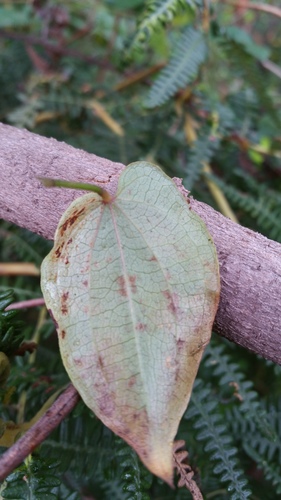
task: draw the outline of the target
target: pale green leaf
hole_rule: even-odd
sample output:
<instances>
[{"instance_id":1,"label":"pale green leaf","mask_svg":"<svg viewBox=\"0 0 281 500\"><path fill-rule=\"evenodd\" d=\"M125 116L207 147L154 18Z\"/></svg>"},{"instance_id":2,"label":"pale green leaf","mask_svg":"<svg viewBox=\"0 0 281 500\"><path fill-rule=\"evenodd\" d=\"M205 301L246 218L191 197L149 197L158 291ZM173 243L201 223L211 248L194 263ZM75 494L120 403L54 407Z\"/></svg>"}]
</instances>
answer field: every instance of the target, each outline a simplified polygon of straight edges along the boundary
<instances>
[{"instance_id":1,"label":"pale green leaf","mask_svg":"<svg viewBox=\"0 0 281 500\"><path fill-rule=\"evenodd\" d=\"M172 456L172 445L181 418L186 408L203 350L209 340L219 297L219 273L215 247L203 221L194 213L171 179L157 167L145 162L137 162L127 167L121 174L116 197L106 204L98 194L88 194L74 201L62 217L56 232L54 248L42 264L42 287L47 306L56 321L62 358L69 376L85 402L106 425L123 438L135 449L144 463L152 472L171 484L173 475Z\"/></svg>"}]
</instances>

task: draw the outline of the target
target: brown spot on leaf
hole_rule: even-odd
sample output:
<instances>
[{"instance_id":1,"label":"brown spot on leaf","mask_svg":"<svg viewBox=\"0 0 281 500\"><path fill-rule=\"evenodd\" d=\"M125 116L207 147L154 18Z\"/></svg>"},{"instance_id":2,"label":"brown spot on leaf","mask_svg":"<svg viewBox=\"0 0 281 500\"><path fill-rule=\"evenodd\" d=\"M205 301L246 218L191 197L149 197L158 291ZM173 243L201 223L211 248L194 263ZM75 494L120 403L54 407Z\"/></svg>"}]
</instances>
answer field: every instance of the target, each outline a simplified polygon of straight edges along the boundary
<instances>
[{"instance_id":1,"label":"brown spot on leaf","mask_svg":"<svg viewBox=\"0 0 281 500\"><path fill-rule=\"evenodd\" d=\"M139 322L138 324L137 322L136 329L140 331L144 331L146 329L147 325L143 323Z\"/></svg>"},{"instance_id":2,"label":"brown spot on leaf","mask_svg":"<svg viewBox=\"0 0 281 500\"><path fill-rule=\"evenodd\" d=\"M62 252L64 245L65 244L61 244L55 251L55 253L54 251L56 257L59 258Z\"/></svg>"},{"instance_id":3,"label":"brown spot on leaf","mask_svg":"<svg viewBox=\"0 0 281 500\"><path fill-rule=\"evenodd\" d=\"M167 309L175 315L176 315L176 306L174 298L174 293L173 295L168 291L170 290L165 290L163 293L163 294L168 301Z\"/></svg>"},{"instance_id":4,"label":"brown spot on leaf","mask_svg":"<svg viewBox=\"0 0 281 500\"><path fill-rule=\"evenodd\" d=\"M58 324L57 321L55 319L51 309L48 309L49 314L54 324L56 329L60 326Z\"/></svg>"},{"instance_id":5,"label":"brown spot on leaf","mask_svg":"<svg viewBox=\"0 0 281 500\"><path fill-rule=\"evenodd\" d=\"M69 292L63 292L61 299L61 311L63 315L66 315L68 312L67 302L69 294Z\"/></svg>"},{"instance_id":6,"label":"brown spot on leaf","mask_svg":"<svg viewBox=\"0 0 281 500\"><path fill-rule=\"evenodd\" d=\"M151 261L157 261L157 259L154 255L148 260Z\"/></svg>"},{"instance_id":7,"label":"brown spot on leaf","mask_svg":"<svg viewBox=\"0 0 281 500\"><path fill-rule=\"evenodd\" d=\"M129 280L131 287L132 292L135 293L136 293L137 289L136 288L136 276L129 276Z\"/></svg>"},{"instance_id":8,"label":"brown spot on leaf","mask_svg":"<svg viewBox=\"0 0 281 500\"><path fill-rule=\"evenodd\" d=\"M119 276L117 279L117 280L119 287L119 291L120 295L125 296L127 296L126 281L124 276ZM132 293L136 293L137 290L136 285L136 276L132 275L130 276L129 277L129 281Z\"/></svg>"},{"instance_id":9,"label":"brown spot on leaf","mask_svg":"<svg viewBox=\"0 0 281 500\"><path fill-rule=\"evenodd\" d=\"M185 341L182 339L178 339L177 342L177 346L180 350L181 349L185 346Z\"/></svg>"},{"instance_id":10,"label":"brown spot on leaf","mask_svg":"<svg viewBox=\"0 0 281 500\"><path fill-rule=\"evenodd\" d=\"M73 213L73 215L68 218L60 228L60 235L63 236L63 235L68 228L74 224L81 214L85 212L85 207L78 211L77 208Z\"/></svg>"},{"instance_id":11,"label":"brown spot on leaf","mask_svg":"<svg viewBox=\"0 0 281 500\"><path fill-rule=\"evenodd\" d=\"M133 387L135 384L137 379L135 375L133 376L131 376L128 383L129 388Z\"/></svg>"},{"instance_id":12,"label":"brown spot on leaf","mask_svg":"<svg viewBox=\"0 0 281 500\"><path fill-rule=\"evenodd\" d=\"M71 238L67 241L66 245L68 245L72 243L73 239Z\"/></svg>"},{"instance_id":13,"label":"brown spot on leaf","mask_svg":"<svg viewBox=\"0 0 281 500\"><path fill-rule=\"evenodd\" d=\"M79 366L82 366L82 360L80 359L74 359L74 363Z\"/></svg>"},{"instance_id":14,"label":"brown spot on leaf","mask_svg":"<svg viewBox=\"0 0 281 500\"><path fill-rule=\"evenodd\" d=\"M98 358L97 363L98 367L102 369L104 367L104 363L103 359L101 355L99 355Z\"/></svg>"},{"instance_id":15,"label":"brown spot on leaf","mask_svg":"<svg viewBox=\"0 0 281 500\"><path fill-rule=\"evenodd\" d=\"M67 265L69 264L69 259L67 255L64 262L66 266Z\"/></svg>"},{"instance_id":16,"label":"brown spot on leaf","mask_svg":"<svg viewBox=\"0 0 281 500\"><path fill-rule=\"evenodd\" d=\"M124 276L119 276L117 279L117 280L119 287L119 291L120 295L124 296L125 298L127 295L127 291L125 285L125 281Z\"/></svg>"},{"instance_id":17,"label":"brown spot on leaf","mask_svg":"<svg viewBox=\"0 0 281 500\"><path fill-rule=\"evenodd\" d=\"M86 287L88 286L88 280L86 280L81 283Z\"/></svg>"},{"instance_id":18,"label":"brown spot on leaf","mask_svg":"<svg viewBox=\"0 0 281 500\"><path fill-rule=\"evenodd\" d=\"M63 330L61 332L61 338L64 339L66 334L66 332L67 331Z\"/></svg>"}]
</instances>

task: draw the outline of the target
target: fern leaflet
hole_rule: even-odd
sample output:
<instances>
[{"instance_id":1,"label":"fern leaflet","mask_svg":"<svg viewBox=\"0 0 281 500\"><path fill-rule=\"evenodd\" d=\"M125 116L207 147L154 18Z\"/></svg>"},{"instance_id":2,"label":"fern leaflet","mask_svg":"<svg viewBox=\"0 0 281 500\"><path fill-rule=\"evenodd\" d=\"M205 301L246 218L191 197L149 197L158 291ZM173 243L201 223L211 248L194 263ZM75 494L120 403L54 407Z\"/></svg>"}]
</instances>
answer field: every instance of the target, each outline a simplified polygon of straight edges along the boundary
<instances>
[{"instance_id":1,"label":"fern leaflet","mask_svg":"<svg viewBox=\"0 0 281 500\"><path fill-rule=\"evenodd\" d=\"M234 394L241 403L240 410L245 416L245 417L253 422L263 435L272 440L276 439L276 435L274 430L270 424L269 419L264 409L260 404L258 395L253 389L253 383L248 380L244 380L245 376L239 369L239 365L231 361L230 356L225 354L223 345L215 346L211 343L208 347L205 354L206 358L205 365L209 365L212 366L213 374L218 377L220 385L227 385L234 388Z\"/></svg>"},{"instance_id":2,"label":"fern leaflet","mask_svg":"<svg viewBox=\"0 0 281 500\"><path fill-rule=\"evenodd\" d=\"M60 479L54 475L53 469L57 468L58 462L50 459L43 460L36 457L29 458L26 459L24 464L6 478L5 487L1 493L3 499L22 500L28 499L45 500L52 500L57 498L56 494L51 493L52 489L60 485Z\"/></svg>"},{"instance_id":3,"label":"fern leaflet","mask_svg":"<svg viewBox=\"0 0 281 500\"><path fill-rule=\"evenodd\" d=\"M185 415L187 419L194 419L194 428L200 430L196 437L200 441L207 441L205 448L205 452L210 452L210 459L218 462L214 469L214 473L221 475L221 482L229 482L228 491L232 491L231 500L242 500L247 499L251 494L250 490L246 489L247 481L243 476L242 471L238 469L236 456L237 450L232 444L230 435L227 428L224 424L222 415L216 412L217 402L214 398L209 387L203 387L203 382L198 378L194 385L191 401L189 408Z\"/></svg>"},{"instance_id":4,"label":"fern leaflet","mask_svg":"<svg viewBox=\"0 0 281 500\"><path fill-rule=\"evenodd\" d=\"M272 119L280 126L280 117L276 111L276 107L271 97L267 92L267 88L264 82L264 76L259 66L259 62L266 58L268 52L266 48L255 44L253 40L242 30L238 28L228 27L224 32L225 38L221 39L222 46L226 54L227 58L231 59L232 64L237 73L243 75L246 82L254 89L263 108L267 110L267 113L271 115Z\"/></svg>"},{"instance_id":5,"label":"fern leaflet","mask_svg":"<svg viewBox=\"0 0 281 500\"><path fill-rule=\"evenodd\" d=\"M257 223L267 234L271 238L281 242L281 229L280 225L281 207L281 200L277 193L264 189L264 185L262 184L263 192L257 193L253 193L253 196L242 192L232 185L229 185L217 177L212 175L213 180L222 190L230 201L237 207L241 209L255 219Z\"/></svg>"},{"instance_id":6,"label":"fern leaflet","mask_svg":"<svg viewBox=\"0 0 281 500\"><path fill-rule=\"evenodd\" d=\"M132 43L131 48L136 47L149 38L159 27L164 26L169 22L171 22L175 16L189 5L193 8L199 0L149 0L146 2L144 14L139 24L137 32Z\"/></svg>"},{"instance_id":7,"label":"fern leaflet","mask_svg":"<svg viewBox=\"0 0 281 500\"><path fill-rule=\"evenodd\" d=\"M249 445L244 443L244 448L247 453L257 464L258 468L263 470L266 479L272 483L272 485L276 487L276 493L279 494L281 493L281 482L280 469L280 465L270 463L265 457L260 454L253 448Z\"/></svg>"},{"instance_id":8,"label":"fern leaflet","mask_svg":"<svg viewBox=\"0 0 281 500\"><path fill-rule=\"evenodd\" d=\"M181 88L185 87L194 80L197 75L200 65L205 61L207 54L207 47L204 34L200 31L188 26L184 31L175 49L175 51L166 67L162 71L150 90L144 106L152 108L163 104Z\"/></svg>"},{"instance_id":9,"label":"fern leaflet","mask_svg":"<svg viewBox=\"0 0 281 500\"><path fill-rule=\"evenodd\" d=\"M117 451L116 455L119 459L119 464L123 470L121 477L123 481L123 491L130 493L129 500L149 500L149 496L147 492L152 482L152 476L140 462L134 450L127 445L121 438L117 437L115 439L117 446Z\"/></svg>"}]
</instances>

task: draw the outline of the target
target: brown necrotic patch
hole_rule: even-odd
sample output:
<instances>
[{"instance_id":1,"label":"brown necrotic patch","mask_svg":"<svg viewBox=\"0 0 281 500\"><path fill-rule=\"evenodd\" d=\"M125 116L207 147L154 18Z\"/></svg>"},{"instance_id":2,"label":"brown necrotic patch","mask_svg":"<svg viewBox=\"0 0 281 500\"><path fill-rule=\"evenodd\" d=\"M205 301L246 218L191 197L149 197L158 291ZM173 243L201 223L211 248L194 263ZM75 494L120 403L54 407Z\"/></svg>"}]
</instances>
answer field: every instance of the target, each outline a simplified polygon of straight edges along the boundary
<instances>
[{"instance_id":1,"label":"brown necrotic patch","mask_svg":"<svg viewBox=\"0 0 281 500\"><path fill-rule=\"evenodd\" d=\"M117 279L118 287L119 285L119 291L120 295L125 297L127 296L127 292L125 284L125 280L124 276L119 276Z\"/></svg>"},{"instance_id":2,"label":"brown necrotic patch","mask_svg":"<svg viewBox=\"0 0 281 500\"><path fill-rule=\"evenodd\" d=\"M147 325L141 322L139 322L138 324L137 322L136 328L137 330L142 332L146 330L147 326Z\"/></svg>"},{"instance_id":3,"label":"brown necrotic patch","mask_svg":"<svg viewBox=\"0 0 281 500\"><path fill-rule=\"evenodd\" d=\"M66 332L67 331L63 330L61 332L61 338L64 339L66 334Z\"/></svg>"},{"instance_id":4,"label":"brown necrotic patch","mask_svg":"<svg viewBox=\"0 0 281 500\"><path fill-rule=\"evenodd\" d=\"M172 294L168 291L170 290L165 290L164 292L163 290L163 295L164 295L168 302L167 309L172 313L175 315L176 315L177 309L176 307L174 294Z\"/></svg>"},{"instance_id":5,"label":"brown necrotic patch","mask_svg":"<svg viewBox=\"0 0 281 500\"><path fill-rule=\"evenodd\" d=\"M60 228L60 235L63 236L63 235L67 229L73 225L77 220L85 211L85 207L80 210L77 210L77 208L69 218L64 222Z\"/></svg>"},{"instance_id":6,"label":"brown necrotic patch","mask_svg":"<svg viewBox=\"0 0 281 500\"><path fill-rule=\"evenodd\" d=\"M103 359L101 355L99 355L97 360L97 364L100 369L102 369L104 367L104 363Z\"/></svg>"},{"instance_id":7,"label":"brown necrotic patch","mask_svg":"<svg viewBox=\"0 0 281 500\"><path fill-rule=\"evenodd\" d=\"M69 292L63 292L63 293L61 297L61 311L63 315L66 315L68 313L68 309L67 302L69 296Z\"/></svg>"},{"instance_id":8,"label":"brown necrotic patch","mask_svg":"<svg viewBox=\"0 0 281 500\"><path fill-rule=\"evenodd\" d=\"M54 253L55 253L56 258L59 258L61 254L64 247L64 243L63 243L57 247Z\"/></svg>"},{"instance_id":9,"label":"brown necrotic patch","mask_svg":"<svg viewBox=\"0 0 281 500\"><path fill-rule=\"evenodd\" d=\"M132 292L132 293L136 293L137 290L136 285L136 276L132 275L134 276L129 276L129 280Z\"/></svg>"},{"instance_id":10,"label":"brown necrotic patch","mask_svg":"<svg viewBox=\"0 0 281 500\"><path fill-rule=\"evenodd\" d=\"M134 386L136 384L137 378L134 374L133 376L131 376L128 382L128 387L130 388Z\"/></svg>"},{"instance_id":11,"label":"brown necrotic patch","mask_svg":"<svg viewBox=\"0 0 281 500\"><path fill-rule=\"evenodd\" d=\"M124 276L120 276L117 278L117 282L119 286L119 290L118 290L120 294L121 295L125 297L127 296L127 292L126 281ZM130 287L132 292L132 293L136 293L137 290L136 285L136 276L132 275L131 274L128 278Z\"/></svg>"}]
</instances>

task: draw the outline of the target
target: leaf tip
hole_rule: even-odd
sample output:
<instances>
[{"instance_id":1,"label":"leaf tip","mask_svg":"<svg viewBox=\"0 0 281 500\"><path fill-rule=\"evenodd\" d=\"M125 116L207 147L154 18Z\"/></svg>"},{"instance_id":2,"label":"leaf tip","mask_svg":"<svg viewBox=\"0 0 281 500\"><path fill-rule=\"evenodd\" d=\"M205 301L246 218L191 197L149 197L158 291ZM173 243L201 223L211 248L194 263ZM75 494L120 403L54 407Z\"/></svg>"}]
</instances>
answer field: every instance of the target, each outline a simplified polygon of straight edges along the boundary
<instances>
[{"instance_id":1,"label":"leaf tip","mask_svg":"<svg viewBox=\"0 0 281 500\"><path fill-rule=\"evenodd\" d=\"M161 454L157 449L151 450L150 455L145 457L140 453L140 457L147 468L155 475L160 478L165 482L172 488L174 489L173 474L174 469L173 465L173 461L172 446L168 446L169 449L167 449L167 445L164 445L164 449L162 449Z\"/></svg>"}]
</instances>

